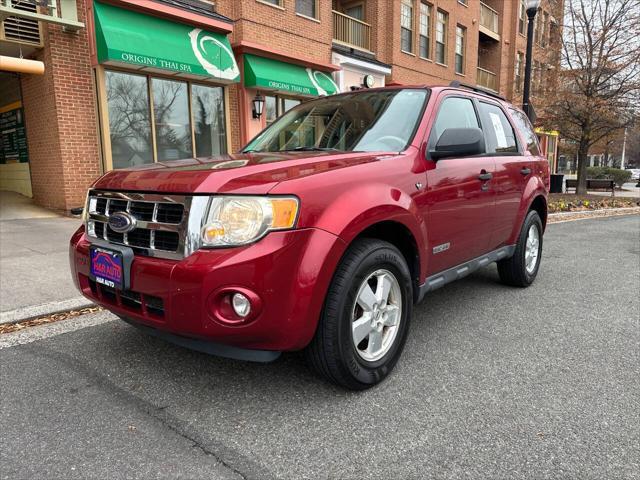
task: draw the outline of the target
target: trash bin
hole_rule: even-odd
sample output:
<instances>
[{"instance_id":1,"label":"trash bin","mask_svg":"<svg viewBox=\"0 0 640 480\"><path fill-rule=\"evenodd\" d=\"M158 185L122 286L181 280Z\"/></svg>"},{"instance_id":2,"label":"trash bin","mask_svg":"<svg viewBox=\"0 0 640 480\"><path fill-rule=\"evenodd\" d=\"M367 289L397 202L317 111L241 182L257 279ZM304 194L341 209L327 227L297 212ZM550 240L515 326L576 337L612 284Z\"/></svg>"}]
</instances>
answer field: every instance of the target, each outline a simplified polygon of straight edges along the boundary
<instances>
[{"instance_id":1,"label":"trash bin","mask_svg":"<svg viewBox=\"0 0 640 480\"><path fill-rule=\"evenodd\" d=\"M563 193L564 174L551 174L550 185L550 193Z\"/></svg>"}]
</instances>

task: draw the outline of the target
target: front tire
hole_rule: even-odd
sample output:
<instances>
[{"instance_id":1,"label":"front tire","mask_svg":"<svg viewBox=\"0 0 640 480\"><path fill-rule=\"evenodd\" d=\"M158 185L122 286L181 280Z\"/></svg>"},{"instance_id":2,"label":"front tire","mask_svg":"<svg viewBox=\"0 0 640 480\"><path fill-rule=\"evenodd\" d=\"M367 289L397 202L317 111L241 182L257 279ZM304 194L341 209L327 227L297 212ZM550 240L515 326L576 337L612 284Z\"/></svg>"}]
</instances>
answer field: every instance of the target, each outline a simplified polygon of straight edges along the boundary
<instances>
[{"instance_id":1,"label":"front tire","mask_svg":"<svg viewBox=\"0 0 640 480\"><path fill-rule=\"evenodd\" d=\"M542 222L539 215L535 210L530 210L526 217L520 233L514 254L511 258L505 259L498 262L498 271L501 281L505 284L520 287L527 287L532 284L536 277L539 269L542 254L543 232Z\"/></svg>"},{"instance_id":2,"label":"front tire","mask_svg":"<svg viewBox=\"0 0 640 480\"><path fill-rule=\"evenodd\" d=\"M398 249L390 243L379 240L366 238L358 240L348 249L336 271L329 289L315 336L305 352L307 359L315 371L334 383L351 390L361 390L372 387L383 380L391 371L400 357L408 334L412 305L412 291L411 276L405 259Z\"/></svg>"}]
</instances>

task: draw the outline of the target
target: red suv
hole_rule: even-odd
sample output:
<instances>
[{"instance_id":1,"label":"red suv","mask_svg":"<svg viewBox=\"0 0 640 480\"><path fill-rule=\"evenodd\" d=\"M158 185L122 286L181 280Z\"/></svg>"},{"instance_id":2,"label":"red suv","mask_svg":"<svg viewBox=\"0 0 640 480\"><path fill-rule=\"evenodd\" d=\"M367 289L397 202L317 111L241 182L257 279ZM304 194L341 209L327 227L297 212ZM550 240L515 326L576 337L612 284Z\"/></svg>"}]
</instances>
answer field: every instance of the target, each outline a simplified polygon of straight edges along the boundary
<instances>
[{"instance_id":1,"label":"red suv","mask_svg":"<svg viewBox=\"0 0 640 480\"><path fill-rule=\"evenodd\" d=\"M525 114L500 98L474 89L458 87L397 87L356 91L308 101L287 112L235 155L164 162L109 172L96 181L88 194L83 225L71 238L70 257L74 280L83 294L132 324L181 345L222 356L255 361L272 361L283 351L305 350L310 364L325 378L351 389L365 389L383 380L398 360L408 334L412 308L426 293L496 261L502 282L524 288L534 281L540 264L542 241L547 215L548 163L540 154L537 138Z\"/></svg>"}]
</instances>

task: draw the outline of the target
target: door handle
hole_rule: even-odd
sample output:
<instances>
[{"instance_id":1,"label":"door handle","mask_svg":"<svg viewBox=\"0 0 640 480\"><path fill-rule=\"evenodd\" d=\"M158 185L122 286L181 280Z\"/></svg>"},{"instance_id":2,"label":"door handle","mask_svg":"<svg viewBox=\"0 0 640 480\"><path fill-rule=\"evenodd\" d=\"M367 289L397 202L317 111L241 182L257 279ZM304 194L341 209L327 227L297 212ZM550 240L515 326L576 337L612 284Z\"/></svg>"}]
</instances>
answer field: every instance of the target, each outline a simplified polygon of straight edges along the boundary
<instances>
[{"instance_id":1,"label":"door handle","mask_svg":"<svg viewBox=\"0 0 640 480\"><path fill-rule=\"evenodd\" d=\"M525 176L530 174L532 169L525 167L520 170L520 173Z\"/></svg>"},{"instance_id":2,"label":"door handle","mask_svg":"<svg viewBox=\"0 0 640 480\"><path fill-rule=\"evenodd\" d=\"M483 170L481 174L478 175L478 179L482 181L488 181L492 179L492 173L488 172L487 172Z\"/></svg>"}]
</instances>

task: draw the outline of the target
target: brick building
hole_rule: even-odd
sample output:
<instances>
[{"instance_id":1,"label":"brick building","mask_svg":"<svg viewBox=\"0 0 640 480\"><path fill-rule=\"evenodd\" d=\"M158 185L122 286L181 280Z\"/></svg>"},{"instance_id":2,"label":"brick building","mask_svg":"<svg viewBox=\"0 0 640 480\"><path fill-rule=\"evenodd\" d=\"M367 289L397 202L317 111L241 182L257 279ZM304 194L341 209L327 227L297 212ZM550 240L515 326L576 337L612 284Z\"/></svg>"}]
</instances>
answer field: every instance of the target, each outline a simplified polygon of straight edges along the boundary
<instances>
[{"instance_id":1,"label":"brick building","mask_svg":"<svg viewBox=\"0 0 640 480\"><path fill-rule=\"evenodd\" d=\"M17 191L52 209L67 210L82 204L87 186L104 170L161 161L234 152L287 109L307 99L357 88L395 84L446 84L454 80L495 90L520 105L526 43L526 17L521 0L217 0L213 3L200 0L62 0L56 9L39 5L33 0L4 0L0 5L0 56L9 67L0 67L0 119L3 137L0 143L0 189ZM563 9L563 0L543 0L536 21L533 83L534 105L541 105L544 90L552 87L559 61L559 24ZM551 132L540 131L554 166L556 144ZM43 64L43 74L25 73L23 57ZM263 99L263 115L256 115L254 101ZM539 108L538 115L544 121L544 108Z\"/></svg>"}]
</instances>

